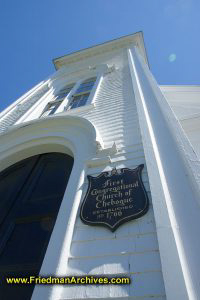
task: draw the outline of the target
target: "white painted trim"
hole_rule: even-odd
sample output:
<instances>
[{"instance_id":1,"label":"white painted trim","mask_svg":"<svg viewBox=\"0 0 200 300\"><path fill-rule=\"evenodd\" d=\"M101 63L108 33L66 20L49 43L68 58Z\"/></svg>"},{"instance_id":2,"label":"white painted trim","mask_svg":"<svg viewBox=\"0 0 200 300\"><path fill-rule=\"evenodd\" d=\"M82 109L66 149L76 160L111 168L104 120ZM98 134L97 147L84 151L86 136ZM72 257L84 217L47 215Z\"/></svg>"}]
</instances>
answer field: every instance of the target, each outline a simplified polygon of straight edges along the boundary
<instances>
[{"instance_id":1,"label":"white painted trim","mask_svg":"<svg viewBox=\"0 0 200 300\"><path fill-rule=\"evenodd\" d=\"M72 84L74 81L74 86L67 96L64 99L54 114L54 115L60 113L74 114L78 112L83 111L89 110L95 107L94 102L100 86L101 82L103 78L103 73L109 69L107 65L103 64L90 69L85 70L84 76L82 76L72 80L67 80L67 78L63 79L61 83L54 79L50 78L49 82L50 90L33 105L23 116L19 118L15 124L19 124L23 122L30 121L30 120L40 118L47 104L52 101L55 96L54 94L68 84ZM89 78L96 76L96 81L93 87L86 104L84 107L76 108L72 110L67 110L66 107L68 107L70 103L71 98L78 88L83 81ZM59 71L56 72L59 73Z\"/></svg>"},{"instance_id":2,"label":"white painted trim","mask_svg":"<svg viewBox=\"0 0 200 300\"><path fill-rule=\"evenodd\" d=\"M144 43L143 34L141 31L133 34L129 35L98 45L79 51L60 57L53 59L53 63L54 63L56 69L62 68L64 65L71 66L69 65L96 55L101 55L102 53L114 51L117 49L122 49L122 48L126 49L128 47L132 44L136 45L140 50L146 62L147 63L148 63L147 56Z\"/></svg>"},{"instance_id":3,"label":"white painted trim","mask_svg":"<svg viewBox=\"0 0 200 300\"><path fill-rule=\"evenodd\" d=\"M74 86L67 96L64 99L61 104L58 108L55 113L69 112L67 109L72 99L70 98L74 95L81 84L83 82L89 78L94 77L96 77L96 81L94 86L93 87L89 97L85 106L88 106L87 110L89 110L89 109L89 105L93 103L97 93L98 88L102 75L103 70L107 70L108 66L106 64L106 68L104 64L104 68L101 66L96 67L89 69L91 68L85 68L81 70L84 71L84 75L80 76L80 75L75 78L72 80L68 81L69 85L73 83L74 81ZM59 90L66 86L66 82L67 80L65 77L65 83L62 79L62 85L60 84L58 89L57 87L55 92L59 92ZM76 110L80 108L76 108L72 110L77 112L78 111ZM90 108L92 108L95 106L91 106ZM100 68L101 72L99 70Z\"/></svg>"},{"instance_id":4,"label":"white painted trim","mask_svg":"<svg viewBox=\"0 0 200 300\"><path fill-rule=\"evenodd\" d=\"M62 115L60 114L65 115L74 115L81 112L86 112L91 110L95 108L95 104L94 103L92 104L88 104L88 105L86 104L85 106L81 106L76 108L74 108L70 110L65 110L62 112L58 114Z\"/></svg>"},{"instance_id":5,"label":"white painted trim","mask_svg":"<svg viewBox=\"0 0 200 300\"><path fill-rule=\"evenodd\" d=\"M35 104L24 113L22 117L18 119L14 125L16 125L26 121L30 121L28 120L32 118L31 117L32 113L39 108L41 109L45 104L45 107L47 103L50 102L50 97L52 100L53 96L53 90L52 88L44 94L40 99L37 100Z\"/></svg>"},{"instance_id":6,"label":"white painted trim","mask_svg":"<svg viewBox=\"0 0 200 300\"><path fill-rule=\"evenodd\" d=\"M22 102L27 100L28 102L28 98L32 96L36 93L43 87L47 84L48 84L49 80L45 81L43 81L38 84L35 86L21 97L18 99L12 104L0 113L0 120L15 108L17 105L22 103Z\"/></svg>"},{"instance_id":7,"label":"white painted trim","mask_svg":"<svg viewBox=\"0 0 200 300\"><path fill-rule=\"evenodd\" d=\"M199 183L200 165L198 159L184 133L179 123L161 92L156 82L136 48L128 49L129 63L136 101L145 154L151 189L153 205L157 229L158 240L165 286L167 299L172 300L176 299L179 300L188 299L193 300L197 299L200 293L199 279L200 277L200 263L199 259L200 247L200 208L199 203L200 195Z\"/></svg>"},{"instance_id":8,"label":"white painted trim","mask_svg":"<svg viewBox=\"0 0 200 300\"><path fill-rule=\"evenodd\" d=\"M71 242L74 226L81 197L85 171L87 168L85 161L92 160L96 155L96 144L97 134L93 125L85 119L78 117L69 117L61 117L41 119L36 122L30 122L27 124L18 125L8 131L0 136L0 171L21 160L37 154L51 152L59 152L68 154L74 156L74 165L72 171L62 202L56 222L40 272L41 275L50 274L60 275L65 273L67 267L67 263ZM58 299L63 287L50 286L46 287L36 286L31 300Z\"/></svg>"},{"instance_id":9,"label":"white painted trim","mask_svg":"<svg viewBox=\"0 0 200 300\"><path fill-rule=\"evenodd\" d=\"M92 103L91 104L95 103L95 100L97 95L100 88L101 82L102 84L103 76L103 72L105 71L100 71L97 75L96 81L94 86L93 87L92 92L91 90L90 95L88 99L88 104Z\"/></svg>"},{"instance_id":10,"label":"white painted trim","mask_svg":"<svg viewBox=\"0 0 200 300\"><path fill-rule=\"evenodd\" d=\"M71 96L75 93L76 89L80 86L81 80L76 81L74 82L74 86L68 94L64 99L61 104L58 108L54 114L60 113L66 111L66 106L68 106L69 105Z\"/></svg>"},{"instance_id":11,"label":"white painted trim","mask_svg":"<svg viewBox=\"0 0 200 300\"><path fill-rule=\"evenodd\" d=\"M66 112L75 111L77 112L81 107L75 108L68 110L68 108L72 99L69 99L74 95L76 95L76 91L83 82L92 77L96 77L96 80L94 86L93 86L86 103L84 106L85 107L92 105L93 108L94 106L95 99L99 90L103 77L103 72L108 69L107 65L106 67L102 67L97 71L96 69L94 74L91 74L84 77L80 80L77 83L73 89L73 91L71 91L67 98L68 100L68 102L66 106Z\"/></svg>"}]
</instances>

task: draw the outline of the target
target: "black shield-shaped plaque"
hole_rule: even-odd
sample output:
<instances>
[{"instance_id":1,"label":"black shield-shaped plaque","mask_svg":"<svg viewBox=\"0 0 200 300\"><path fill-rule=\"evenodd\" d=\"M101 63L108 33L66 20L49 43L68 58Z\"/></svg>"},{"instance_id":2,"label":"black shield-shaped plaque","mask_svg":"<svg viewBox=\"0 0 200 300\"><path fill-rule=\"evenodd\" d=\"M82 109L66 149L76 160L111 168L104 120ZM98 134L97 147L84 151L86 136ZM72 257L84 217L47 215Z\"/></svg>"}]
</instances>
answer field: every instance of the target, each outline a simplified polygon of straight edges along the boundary
<instances>
[{"instance_id":1,"label":"black shield-shaped plaque","mask_svg":"<svg viewBox=\"0 0 200 300\"><path fill-rule=\"evenodd\" d=\"M109 172L102 172L98 177L87 176L89 183L87 192L81 207L80 216L83 222L89 225L99 225L108 227L111 231L115 231L120 225L130 220L138 218L145 214L147 212L149 205L148 197L141 179L141 172L144 166L143 164L134 169L124 168L119 170L113 169L109 176Z\"/></svg>"}]
</instances>

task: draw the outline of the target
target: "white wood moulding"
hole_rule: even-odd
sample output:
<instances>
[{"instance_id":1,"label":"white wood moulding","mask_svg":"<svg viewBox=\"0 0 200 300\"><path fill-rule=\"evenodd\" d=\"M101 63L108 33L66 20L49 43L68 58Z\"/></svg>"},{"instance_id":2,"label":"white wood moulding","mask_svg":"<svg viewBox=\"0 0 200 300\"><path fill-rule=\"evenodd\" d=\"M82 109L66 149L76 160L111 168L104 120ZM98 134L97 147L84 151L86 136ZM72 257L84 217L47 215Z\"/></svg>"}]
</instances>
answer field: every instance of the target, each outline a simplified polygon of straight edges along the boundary
<instances>
[{"instance_id":1,"label":"white wood moulding","mask_svg":"<svg viewBox=\"0 0 200 300\"><path fill-rule=\"evenodd\" d=\"M168 300L198 299L200 292L199 277L200 279L200 262L199 258L200 248L200 186L199 182L200 166L197 156L194 152L178 121L160 90L160 89L136 47L128 49L128 54L129 64L136 101L147 167L152 195L152 199L156 223L163 275L165 284L166 294Z\"/></svg>"},{"instance_id":2,"label":"white wood moulding","mask_svg":"<svg viewBox=\"0 0 200 300\"><path fill-rule=\"evenodd\" d=\"M144 57L145 60L148 64L147 56L144 43L143 34L141 31L133 34L129 35L98 45L79 51L60 57L53 59L53 62L56 69L57 70L64 66L69 66L69 65L74 63L91 57L97 55L107 52L127 47L131 44L133 43L139 47L141 52Z\"/></svg>"}]
</instances>

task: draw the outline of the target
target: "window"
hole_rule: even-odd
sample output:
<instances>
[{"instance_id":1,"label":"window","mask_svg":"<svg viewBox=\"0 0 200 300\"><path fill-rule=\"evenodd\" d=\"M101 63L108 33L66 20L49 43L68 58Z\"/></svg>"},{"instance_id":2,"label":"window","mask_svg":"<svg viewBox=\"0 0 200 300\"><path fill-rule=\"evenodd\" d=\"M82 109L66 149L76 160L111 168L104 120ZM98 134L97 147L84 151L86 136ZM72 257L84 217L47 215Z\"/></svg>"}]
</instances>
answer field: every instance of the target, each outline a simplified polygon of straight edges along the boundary
<instances>
[{"instance_id":1,"label":"window","mask_svg":"<svg viewBox=\"0 0 200 300\"><path fill-rule=\"evenodd\" d=\"M73 96L72 95L72 100L70 104L69 105L68 110L82 106L84 106L86 103L90 95L90 93L96 81L96 77L94 78L90 78L81 83L80 85Z\"/></svg>"},{"instance_id":2,"label":"window","mask_svg":"<svg viewBox=\"0 0 200 300\"><path fill-rule=\"evenodd\" d=\"M93 87L96 80L96 76L95 78L91 78L86 80L82 83L81 84L77 90L76 92L78 95L78 93L91 91Z\"/></svg>"},{"instance_id":3,"label":"window","mask_svg":"<svg viewBox=\"0 0 200 300\"><path fill-rule=\"evenodd\" d=\"M71 101L68 106L67 110L68 110L83 106L86 104L88 99L90 95L90 93L96 81L96 77L92 77L82 82L79 86L75 92L75 94L71 97ZM60 90L59 91L55 96L54 100L48 103L45 108L41 115L41 117L42 117L54 114L60 106L63 101L74 87L74 83L66 86Z\"/></svg>"},{"instance_id":4,"label":"window","mask_svg":"<svg viewBox=\"0 0 200 300\"><path fill-rule=\"evenodd\" d=\"M41 116L47 116L55 113L55 112L58 108L60 105L62 101L62 100L58 101L55 101L49 102L45 108L45 109L42 114Z\"/></svg>"},{"instance_id":5,"label":"window","mask_svg":"<svg viewBox=\"0 0 200 300\"><path fill-rule=\"evenodd\" d=\"M41 116L43 117L46 116L50 115L55 113L62 102L72 89L74 85L75 84L70 84L72 85L69 85L60 90L59 91L56 95L53 101L49 102L46 106Z\"/></svg>"},{"instance_id":6,"label":"window","mask_svg":"<svg viewBox=\"0 0 200 300\"><path fill-rule=\"evenodd\" d=\"M68 109L72 109L77 107L84 106L86 103L89 96L89 93L84 93L86 94L78 95L74 95L73 98L72 102L70 104Z\"/></svg>"},{"instance_id":7,"label":"window","mask_svg":"<svg viewBox=\"0 0 200 300\"><path fill-rule=\"evenodd\" d=\"M56 100L59 99L63 99L67 96L74 86L74 84L70 84L72 85L69 85L60 90L58 94L56 96Z\"/></svg>"}]
</instances>

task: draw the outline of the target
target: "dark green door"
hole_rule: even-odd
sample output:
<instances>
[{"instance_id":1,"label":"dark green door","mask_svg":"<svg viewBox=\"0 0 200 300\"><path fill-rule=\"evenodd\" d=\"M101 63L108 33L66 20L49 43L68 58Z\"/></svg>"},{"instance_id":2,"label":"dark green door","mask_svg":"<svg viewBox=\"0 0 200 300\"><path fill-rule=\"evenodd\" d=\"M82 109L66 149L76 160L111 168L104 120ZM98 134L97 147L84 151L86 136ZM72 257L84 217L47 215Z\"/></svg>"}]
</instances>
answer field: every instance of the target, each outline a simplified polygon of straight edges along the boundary
<instances>
[{"instance_id":1,"label":"dark green door","mask_svg":"<svg viewBox=\"0 0 200 300\"><path fill-rule=\"evenodd\" d=\"M0 274L1 278L0 291L0 299L4 300L21 300L30 299L34 286L30 285L26 286L22 285L9 285L5 283L5 276L25 276L38 275L48 244L58 212L71 171L73 164L73 158L65 154L57 153L49 153L31 157L20 162L12 166L0 173Z\"/></svg>"}]
</instances>

